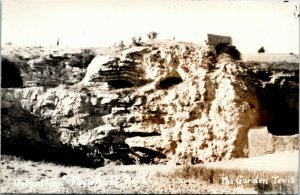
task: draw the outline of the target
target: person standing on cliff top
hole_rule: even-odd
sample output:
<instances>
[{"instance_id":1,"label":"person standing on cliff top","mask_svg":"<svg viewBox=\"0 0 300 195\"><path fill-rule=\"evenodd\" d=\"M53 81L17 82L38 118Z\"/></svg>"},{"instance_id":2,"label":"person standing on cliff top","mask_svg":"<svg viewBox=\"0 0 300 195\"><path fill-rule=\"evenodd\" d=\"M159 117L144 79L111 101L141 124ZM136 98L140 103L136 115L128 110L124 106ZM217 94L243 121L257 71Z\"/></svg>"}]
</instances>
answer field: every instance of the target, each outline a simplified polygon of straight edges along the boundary
<instances>
[{"instance_id":1,"label":"person standing on cliff top","mask_svg":"<svg viewBox=\"0 0 300 195\"><path fill-rule=\"evenodd\" d=\"M59 37L57 41L57 46L59 46Z\"/></svg>"}]
</instances>

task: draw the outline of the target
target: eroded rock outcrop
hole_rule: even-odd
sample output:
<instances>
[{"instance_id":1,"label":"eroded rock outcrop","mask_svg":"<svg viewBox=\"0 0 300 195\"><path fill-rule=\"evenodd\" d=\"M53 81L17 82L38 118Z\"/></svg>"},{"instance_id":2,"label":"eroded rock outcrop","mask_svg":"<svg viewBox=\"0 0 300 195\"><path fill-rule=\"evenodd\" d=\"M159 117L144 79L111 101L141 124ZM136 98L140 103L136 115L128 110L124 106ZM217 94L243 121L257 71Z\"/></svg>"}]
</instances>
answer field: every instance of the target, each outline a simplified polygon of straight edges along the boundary
<instances>
[{"instance_id":1,"label":"eroded rock outcrop","mask_svg":"<svg viewBox=\"0 0 300 195\"><path fill-rule=\"evenodd\" d=\"M131 48L113 56L103 55L96 56L88 67L85 76L82 80L73 85L63 85L53 88L32 88L32 95L26 95L26 89L2 89L2 117L2 128L3 139L12 140L19 135L20 123L14 120L13 115L9 114L13 108L25 110L27 114L47 122L53 132L46 133L46 138L36 135L39 128L32 128L27 130L25 137L31 137L35 141L39 139L49 142L49 146L58 147L66 146L85 152L88 157L96 160L98 164L104 164L112 162L128 164L135 163L176 162L182 163L191 157L193 163L207 162L247 156L248 139L247 137L248 129L261 123L260 117L264 114L261 110L261 103L253 79L249 77L249 70L226 54L216 55L214 48L207 46L203 47L198 45L189 43L171 42ZM7 129L5 124L11 124ZM28 145L33 143L28 141Z\"/></svg>"},{"instance_id":2,"label":"eroded rock outcrop","mask_svg":"<svg viewBox=\"0 0 300 195\"><path fill-rule=\"evenodd\" d=\"M85 75L86 68L96 54L91 50L87 49L77 50L79 49L70 50L58 48L50 48L34 47L19 47L21 48L7 47L9 48L2 50L3 58L1 63L3 68L1 72L2 76L1 83L1 87L5 88L14 87L27 87L40 86L55 87L61 84L74 84L82 80Z\"/></svg>"}]
</instances>

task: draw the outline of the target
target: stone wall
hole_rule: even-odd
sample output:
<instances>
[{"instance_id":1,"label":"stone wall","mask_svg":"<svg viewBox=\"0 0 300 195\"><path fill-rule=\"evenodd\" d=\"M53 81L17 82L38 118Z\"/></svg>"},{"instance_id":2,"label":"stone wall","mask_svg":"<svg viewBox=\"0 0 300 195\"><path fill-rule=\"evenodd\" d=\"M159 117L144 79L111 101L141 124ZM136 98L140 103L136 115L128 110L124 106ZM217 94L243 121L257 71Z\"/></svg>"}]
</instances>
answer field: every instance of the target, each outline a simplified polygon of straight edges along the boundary
<instances>
[{"instance_id":1,"label":"stone wall","mask_svg":"<svg viewBox=\"0 0 300 195\"><path fill-rule=\"evenodd\" d=\"M219 45L220 44L230 44L228 45L232 44L232 38L229 36L216 35L212 34L207 34L207 44L215 47Z\"/></svg>"},{"instance_id":2,"label":"stone wall","mask_svg":"<svg viewBox=\"0 0 300 195\"><path fill-rule=\"evenodd\" d=\"M251 157L264 155L287 150L298 150L299 148L299 136L298 134L290 136L276 136L271 134L266 126L261 126L263 127L257 127L249 129L248 136L248 156Z\"/></svg>"}]
</instances>

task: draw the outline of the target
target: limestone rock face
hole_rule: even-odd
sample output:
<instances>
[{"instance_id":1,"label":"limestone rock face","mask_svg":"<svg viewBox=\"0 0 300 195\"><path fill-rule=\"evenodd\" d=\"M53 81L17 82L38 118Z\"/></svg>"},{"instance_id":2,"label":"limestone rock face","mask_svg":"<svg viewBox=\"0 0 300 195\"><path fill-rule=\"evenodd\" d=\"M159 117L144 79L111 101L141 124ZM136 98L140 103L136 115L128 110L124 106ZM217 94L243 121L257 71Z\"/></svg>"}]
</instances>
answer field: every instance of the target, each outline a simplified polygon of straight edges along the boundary
<instances>
[{"instance_id":1,"label":"limestone rock face","mask_svg":"<svg viewBox=\"0 0 300 195\"><path fill-rule=\"evenodd\" d=\"M12 48L8 47L2 51L2 78L1 82L3 88L16 87L25 87L42 86L55 87L61 84L74 84L82 80L86 72L86 68L95 55L95 53L88 49L76 50L64 50L60 48L44 48L40 47Z\"/></svg>"},{"instance_id":2,"label":"limestone rock face","mask_svg":"<svg viewBox=\"0 0 300 195\"><path fill-rule=\"evenodd\" d=\"M86 155L103 164L114 162L126 164L137 163L158 163L167 162L182 163L189 159L194 163L199 163L215 161L247 156L248 139L247 134L249 128L260 125L261 107L253 81L248 76L248 70L228 55L224 54L217 56L213 47L179 42L171 42L131 48L114 55L100 55L95 57L87 68L85 76L81 81L71 85L63 85L53 88L44 88L6 89L2 90L2 107L5 111L2 115L2 129L3 139L10 143L21 134L30 140L27 144L34 144L38 141L47 144L51 147L58 147L66 146L84 151ZM38 133L42 127L34 127L26 128L21 121L13 116L28 115L41 121L49 127L44 136ZM18 113L12 113L12 109L25 111ZM24 123L34 124L26 119Z\"/></svg>"}]
</instances>

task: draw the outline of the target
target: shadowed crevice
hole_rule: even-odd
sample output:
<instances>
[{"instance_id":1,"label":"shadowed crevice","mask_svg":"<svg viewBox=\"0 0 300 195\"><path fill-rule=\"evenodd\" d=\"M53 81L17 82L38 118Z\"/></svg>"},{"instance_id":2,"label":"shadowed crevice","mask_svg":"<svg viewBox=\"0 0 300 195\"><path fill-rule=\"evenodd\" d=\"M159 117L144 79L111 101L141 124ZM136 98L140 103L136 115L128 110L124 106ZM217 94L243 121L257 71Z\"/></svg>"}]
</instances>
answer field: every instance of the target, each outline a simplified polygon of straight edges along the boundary
<instances>
[{"instance_id":1,"label":"shadowed crevice","mask_svg":"<svg viewBox=\"0 0 300 195\"><path fill-rule=\"evenodd\" d=\"M168 78L167 78L159 82L159 86L157 86L161 89L167 89L182 82L183 80L181 78L177 77L170 77Z\"/></svg>"},{"instance_id":2,"label":"shadowed crevice","mask_svg":"<svg viewBox=\"0 0 300 195\"><path fill-rule=\"evenodd\" d=\"M131 149L135 152L139 152L143 153L149 157L150 158L156 158L154 157L163 158L167 158L165 157L167 156L162 153L148 148L142 147L131 147Z\"/></svg>"},{"instance_id":3,"label":"shadowed crevice","mask_svg":"<svg viewBox=\"0 0 300 195\"><path fill-rule=\"evenodd\" d=\"M121 135L127 138L135 137L137 136L142 137L155 136L159 136L162 134L155 132L120 132L116 131L118 132L109 132L109 135L116 135L121 136ZM102 134L106 134L103 132L99 133Z\"/></svg>"},{"instance_id":4,"label":"shadowed crevice","mask_svg":"<svg viewBox=\"0 0 300 195\"><path fill-rule=\"evenodd\" d=\"M134 86L135 85L131 82L126 80L110 80L112 81L108 81L108 85L112 87L113 88L117 89L122 88L130 88Z\"/></svg>"}]
</instances>

